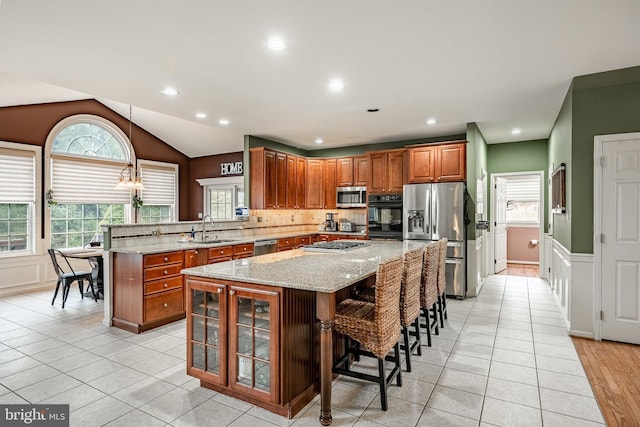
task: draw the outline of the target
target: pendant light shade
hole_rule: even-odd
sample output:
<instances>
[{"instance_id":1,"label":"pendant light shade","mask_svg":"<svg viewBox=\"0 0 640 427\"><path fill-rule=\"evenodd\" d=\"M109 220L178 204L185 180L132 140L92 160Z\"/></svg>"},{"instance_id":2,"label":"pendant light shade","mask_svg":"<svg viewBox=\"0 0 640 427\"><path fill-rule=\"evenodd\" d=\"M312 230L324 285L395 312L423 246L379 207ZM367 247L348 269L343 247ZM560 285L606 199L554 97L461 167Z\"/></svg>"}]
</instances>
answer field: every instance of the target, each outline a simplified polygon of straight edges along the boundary
<instances>
[{"instance_id":1,"label":"pendant light shade","mask_svg":"<svg viewBox=\"0 0 640 427\"><path fill-rule=\"evenodd\" d=\"M130 161L122 170L118 179L118 181L115 187L117 189L128 189L139 190L144 189L144 186L139 175L136 170L133 164ZM132 107L130 104L129 125L129 141L132 147Z\"/></svg>"}]
</instances>

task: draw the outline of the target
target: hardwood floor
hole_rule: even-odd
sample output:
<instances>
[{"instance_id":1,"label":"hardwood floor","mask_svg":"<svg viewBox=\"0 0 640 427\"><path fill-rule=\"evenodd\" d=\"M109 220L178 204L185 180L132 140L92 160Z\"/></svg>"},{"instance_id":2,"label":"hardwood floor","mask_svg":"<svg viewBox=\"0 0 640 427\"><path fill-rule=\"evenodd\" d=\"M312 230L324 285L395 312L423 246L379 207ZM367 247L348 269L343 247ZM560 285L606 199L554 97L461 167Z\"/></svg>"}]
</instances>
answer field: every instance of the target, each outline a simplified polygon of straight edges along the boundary
<instances>
[{"instance_id":1,"label":"hardwood floor","mask_svg":"<svg viewBox=\"0 0 640 427\"><path fill-rule=\"evenodd\" d=\"M531 264L524 264L508 263L507 268L498 274L501 275L521 276L528 277L539 277L539 265Z\"/></svg>"},{"instance_id":2,"label":"hardwood floor","mask_svg":"<svg viewBox=\"0 0 640 427\"><path fill-rule=\"evenodd\" d=\"M640 346L607 341L597 341L580 338L572 338L576 349L608 426L640 426Z\"/></svg>"}]
</instances>

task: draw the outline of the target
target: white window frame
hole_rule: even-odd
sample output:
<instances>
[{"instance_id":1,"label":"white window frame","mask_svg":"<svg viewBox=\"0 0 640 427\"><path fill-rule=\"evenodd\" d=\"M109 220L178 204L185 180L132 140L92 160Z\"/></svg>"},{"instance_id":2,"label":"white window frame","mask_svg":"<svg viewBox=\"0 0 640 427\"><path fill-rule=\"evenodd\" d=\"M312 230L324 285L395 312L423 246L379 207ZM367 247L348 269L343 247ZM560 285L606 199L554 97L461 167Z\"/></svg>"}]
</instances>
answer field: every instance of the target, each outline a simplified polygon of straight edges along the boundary
<instances>
[{"instance_id":1,"label":"white window frame","mask_svg":"<svg viewBox=\"0 0 640 427\"><path fill-rule=\"evenodd\" d=\"M128 136L118 127L113 123L103 117L87 114L77 114L63 119L56 124L51 130L48 135L45 144L45 165L46 172L44 182L45 188L51 188L52 182L52 147L55 137L65 128L72 125L82 123L89 123L101 126L116 135L119 142L123 145L123 149L127 157L126 161L136 165L135 152ZM133 206L131 202L124 206L125 220L125 224L132 224L135 217ZM44 209L44 223L51 227L51 215L49 209ZM51 246L51 230L45 234L44 244L46 248ZM114 177L114 187L117 182L117 177ZM131 191L130 199L134 195Z\"/></svg>"},{"instance_id":2,"label":"white window frame","mask_svg":"<svg viewBox=\"0 0 640 427\"><path fill-rule=\"evenodd\" d=\"M179 217L178 211L179 205L179 164L160 162L159 161L145 160L141 159L137 161L137 170L141 171L146 166L163 168L168 169L173 169L175 178L174 183L174 197L173 206L171 214L171 222L177 222ZM143 198L143 204L145 201L143 196ZM144 190L141 191L144 193Z\"/></svg>"},{"instance_id":3,"label":"white window frame","mask_svg":"<svg viewBox=\"0 0 640 427\"><path fill-rule=\"evenodd\" d=\"M0 141L0 148L25 151L29 151L34 153L35 171L34 177L35 181L35 199L29 213L28 235L27 250L11 252L0 253L0 258L11 258L23 256L31 256L42 252L41 240L42 224L41 218L42 206L42 169L40 165L42 164L42 152L41 147L4 141Z\"/></svg>"},{"instance_id":4,"label":"white window frame","mask_svg":"<svg viewBox=\"0 0 640 427\"><path fill-rule=\"evenodd\" d=\"M210 178L200 179L195 180L203 187L203 215L211 215L210 209L211 203L209 189L233 189L232 196L232 202L233 208L238 207L237 193L239 188L242 188L246 196L246 190L244 187L244 176L237 176L233 177ZM228 220L235 220L236 218L235 212L233 212L232 219Z\"/></svg>"}]
</instances>

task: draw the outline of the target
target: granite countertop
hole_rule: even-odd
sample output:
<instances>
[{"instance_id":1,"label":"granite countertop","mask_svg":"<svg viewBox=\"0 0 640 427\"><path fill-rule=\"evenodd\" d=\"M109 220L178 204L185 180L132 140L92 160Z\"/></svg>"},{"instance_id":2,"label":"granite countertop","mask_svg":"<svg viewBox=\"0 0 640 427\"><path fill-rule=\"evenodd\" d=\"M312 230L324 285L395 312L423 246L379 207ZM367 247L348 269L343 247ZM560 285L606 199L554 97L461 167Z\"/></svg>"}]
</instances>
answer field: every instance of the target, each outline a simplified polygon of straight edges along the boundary
<instances>
[{"instance_id":1,"label":"granite countertop","mask_svg":"<svg viewBox=\"0 0 640 427\"><path fill-rule=\"evenodd\" d=\"M380 262L398 255L402 255L407 250L426 245L425 242L373 242L367 241L368 245L354 250L331 253L307 252L299 249L184 269L180 272L187 275L216 279L220 279L329 293L332 293L351 285L375 273Z\"/></svg>"},{"instance_id":2,"label":"granite countertop","mask_svg":"<svg viewBox=\"0 0 640 427\"><path fill-rule=\"evenodd\" d=\"M223 237L219 238L225 240L218 243L207 242L205 243L198 243L190 242L184 243L176 242L161 243L149 245L141 245L119 248L111 248L110 252L126 253L149 254L203 248L218 247L227 246L250 243L255 243L256 241L297 237L316 234L333 234L337 235L358 237L365 236L365 233L357 232L307 231L300 231L298 232L287 232L273 233L253 236ZM208 233L215 235L215 230Z\"/></svg>"}]
</instances>

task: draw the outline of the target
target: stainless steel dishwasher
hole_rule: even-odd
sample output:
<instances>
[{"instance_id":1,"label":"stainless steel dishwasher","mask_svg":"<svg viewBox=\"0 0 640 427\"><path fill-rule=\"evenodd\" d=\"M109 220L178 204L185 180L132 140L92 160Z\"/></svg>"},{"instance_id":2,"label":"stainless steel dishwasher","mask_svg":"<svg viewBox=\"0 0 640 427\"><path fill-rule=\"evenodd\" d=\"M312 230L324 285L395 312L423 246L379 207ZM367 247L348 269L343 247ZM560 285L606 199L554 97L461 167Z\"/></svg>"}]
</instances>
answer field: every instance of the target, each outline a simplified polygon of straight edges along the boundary
<instances>
[{"instance_id":1,"label":"stainless steel dishwasher","mask_svg":"<svg viewBox=\"0 0 640 427\"><path fill-rule=\"evenodd\" d=\"M254 248L254 256L272 253L277 252L277 239L270 239L268 240L259 240L255 241Z\"/></svg>"}]
</instances>

